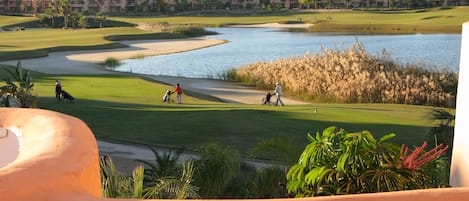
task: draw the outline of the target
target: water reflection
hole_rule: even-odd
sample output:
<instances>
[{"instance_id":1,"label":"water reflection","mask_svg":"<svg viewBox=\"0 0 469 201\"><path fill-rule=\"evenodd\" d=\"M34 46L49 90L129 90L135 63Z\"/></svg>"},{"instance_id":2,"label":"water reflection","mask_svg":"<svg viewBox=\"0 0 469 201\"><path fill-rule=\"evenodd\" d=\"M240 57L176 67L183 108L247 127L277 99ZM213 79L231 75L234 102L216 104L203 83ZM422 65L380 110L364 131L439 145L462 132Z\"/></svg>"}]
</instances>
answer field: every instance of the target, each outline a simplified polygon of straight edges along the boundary
<instances>
[{"instance_id":1,"label":"water reflection","mask_svg":"<svg viewBox=\"0 0 469 201\"><path fill-rule=\"evenodd\" d=\"M125 60L122 66L115 69L119 71L158 75L178 76L200 78L205 78L209 77L216 78L230 68L236 68L241 65L261 61L272 61L276 59L297 56L304 56L307 52L311 54L320 51L321 47L332 49L341 49L348 48L358 40L363 43L368 52L375 55L379 54L383 48L391 54L392 58L402 63L420 63L430 67L447 68L458 70L461 34L420 34L398 35L372 35L313 33L279 31L271 28L210 28L209 30L217 32L221 34L207 37L230 40L230 42L222 45L181 53L166 55L147 57L143 59Z\"/></svg>"}]
</instances>

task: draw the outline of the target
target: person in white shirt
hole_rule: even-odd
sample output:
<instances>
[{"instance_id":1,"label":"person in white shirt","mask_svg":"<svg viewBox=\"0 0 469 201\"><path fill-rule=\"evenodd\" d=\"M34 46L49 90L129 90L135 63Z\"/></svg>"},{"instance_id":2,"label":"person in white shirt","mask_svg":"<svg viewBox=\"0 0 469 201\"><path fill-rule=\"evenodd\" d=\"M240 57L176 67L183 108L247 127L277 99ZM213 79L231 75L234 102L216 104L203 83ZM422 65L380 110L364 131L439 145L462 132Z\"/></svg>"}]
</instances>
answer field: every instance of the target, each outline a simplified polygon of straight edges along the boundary
<instances>
[{"instance_id":1,"label":"person in white shirt","mask_svg":"<svg viewBox=\"0 0 469 201\"><path fill-rule=\"evenodd\" d=\"M281 106L284 106L284 104L281 99L282 91L282 90L281 86L279 82L276 83L275 91L277 99L275 104L277 107L280 102Z\"/></svg>"}]
</instances>

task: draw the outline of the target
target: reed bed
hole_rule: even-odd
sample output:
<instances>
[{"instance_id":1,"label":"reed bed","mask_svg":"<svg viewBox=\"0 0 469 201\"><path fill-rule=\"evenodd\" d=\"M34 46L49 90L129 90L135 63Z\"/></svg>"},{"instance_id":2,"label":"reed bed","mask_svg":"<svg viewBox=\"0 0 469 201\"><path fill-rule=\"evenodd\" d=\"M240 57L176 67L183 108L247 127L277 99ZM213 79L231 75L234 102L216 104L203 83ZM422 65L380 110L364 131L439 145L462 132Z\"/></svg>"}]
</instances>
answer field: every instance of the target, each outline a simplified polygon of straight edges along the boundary
<instances>
[{"instance_id":1,"label":"reed bed","mask_svg":"<svg viewBox=\"0 0 469 201\"><path fill-rule=\"evenodd\" d=\"M319 52L313 55L307 54L301 57L282 58L272 62L259 62L242 66L238 69L229 73L231 78L236 80L254 84L259 87L272 87L276 82L280 82L286 92L299 98L327 102L358 103L390 103L424 105L444 107L454 107L458 77L457 73L450 70L439 70L426 68L415 64L400 64L391 60L389 54L383 50L378 56L368 54L361 43L357 42L348 49L334 50L322 48Z\"/></svg>"}]
</instances>

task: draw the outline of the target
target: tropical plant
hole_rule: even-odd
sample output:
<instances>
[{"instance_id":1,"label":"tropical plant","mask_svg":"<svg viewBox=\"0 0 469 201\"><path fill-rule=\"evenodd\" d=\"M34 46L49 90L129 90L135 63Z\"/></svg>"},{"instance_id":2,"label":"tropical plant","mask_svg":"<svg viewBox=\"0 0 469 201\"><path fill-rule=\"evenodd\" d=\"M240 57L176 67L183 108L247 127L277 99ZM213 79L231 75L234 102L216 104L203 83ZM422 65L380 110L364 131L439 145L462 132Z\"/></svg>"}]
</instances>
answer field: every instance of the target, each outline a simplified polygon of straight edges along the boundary
<instances>
[{"instance_id":1,"label":"tropical plant","mask_svg":"<svg viewBox=\"0 0 469 201\"><path fill-rule=\"evenodd\" d=\"M200 187L199 193L201 197L206 198L219 198L223 197L225 190L232 179L235 178L239 171L240 167L240 158L239 153L236 152L227 148L223 148L216 144L211 143L203 147L200 153L200 159L196 161L196 165L195 184Z\"/></svg>"},{"instance_id":2,"label":"tropical plant","mask_svg":"<svg viewBox=\"0 0 469 201\"><path fill-rule=\"evenodd\" d=\"M81 12L80 12L79 16L78 25L79 26L83 28L86 28L88 25L88 17Z\"/></svg>"},{"instance_id":3,"label":"tropical plant","mask_svg":"<svg viewBox=\"0 0 469 201\"><path fill-rule=\"evenodd\" d=\"M51 22L51 27L55 27L55 19L54 19L56 15L57 12L56 11L54 8L55 7L51 7L46 9L45 10L44 14L49 18L50 18Z\"/></svg>"},{"instance_id":4,"label":"tropical plant","mask_svg":"<svg viewBox=\"0 0 469 201\"><path fill-rule=\"evenodd\" d=\"M71 0L60 0L58 4L58 13L64 17L64 28L67 28L68 26L68 20L69 16L72 11L71 2Z\"/></svg>"},{"instance_id":5,"label":"tropical plant","mask_svg":"<svg viewBox=\"0 0 469 201\"><path fill-rule=\"evenodd\" d=\"M95 19L97 23L98 23L100 28L103 28L103 25L106 19L106 16L101 12L97 12L96 15Z\"/></svg>"},{"instance_id":6,"label":"tropical plant","mask_svg":"<svg viewBox=\"0 0 469 201\"><path fill-rule=\"evenodd\" d=\"M106 157L100 158L100 163L101 177L103 197L108 198L143 198L143 188L144 168L140 165L135 168L131 177L121 175L114 164L111 157Z\"/></svg>"},{"instance_id":7,"label":"tropical plant","mask_svg":"<svg viewBox=\"0 0 469 201\"><path fill-rule=\"evenodd\" d=\"M182 169L179 164L180 155L183 153L184 149L178 149L174 155L171 151L161 153L155 149L151 149L155 157L154 163L143 160L135 160L147 166L144 171L145 176L144 189L144 193L143 197L156 199L167 198L181 199L192 198L198 198L198 187L193 185L194 164L191 160L183 162Z\"/></svg>"},{"instance_id":8,"label":"tropical plant","mask_svg":"<svg viewBox=\"0 0 469 201\"><path fill-rule=\"evenodd\" d=\"M18 61L16 67L14 71L10 69L6 69L10 76L6 82L6 85L0 87L1 95L8 95L5 101L6 101L5 106L11 105L8 103L10 98L15 98L19 100L21 107L28 108L35 106L36 97L32 93L34 85L31 74L29 70L24 70L21 66L21 61Z\"/></svg>"},{"instance_id":9,"label":"tropical plant","mask_svg":"<svg viewBox=\"0 0 469 201\"><path fill-rule=\"evenodd\" d=\"M155 157L154 163L144 160L137 159L136 161L144 164L148 168L145 168L145 175L148 181L154 181L160 178L168 176L173 176L178 175L181 170L178 162L183 151L183 149L178 149L174 155L170 149L170 151L161 153L155 149L151 148L152 151Z\"/></svg>"},{"instance_id":10,"label":"tropical plant","mask_svg":"<svg viewBox=\"0 0 469 201\"><path fill-rule=\"evenodd\" d=\"M382 192L402 190L426 188L430 186L428 180L422 179L426 174L421 167L427 164L444 152L447 148L441 149L443 144L421 155L426 143L420 147L418 147L408 156L408 146L403 145L401 150L396 144L387 141L397 136L394 134L387 134L377 140L373 137L372 133L368 131L364 131L349 133L342 129L335 127L329 127L320 134L318 131L315 136L308 133L308 138L311 143L307 146L301 155L297 163L289 169L287 176L287 188L290 193L294 193L298 197L339 194L349 194L371 192Z\"/></svg>"},{"instance_id":11,"label":"tropical plant","mask_svg":"<svg viewBox=\"0 0 469 201\"><path fill-rule=\"evenodd\" d=\"M159 199L165 198L178 199L195 198L199 198L198 192L199 188L193 184L194 166L193 161L190 160L183 163L182 167L182 171L180 176L167 176L159 178L153 182L150 183L150 187L148 187L144 190L146 191L144 195L145 198Z\"/></svg>"}]
</instances>

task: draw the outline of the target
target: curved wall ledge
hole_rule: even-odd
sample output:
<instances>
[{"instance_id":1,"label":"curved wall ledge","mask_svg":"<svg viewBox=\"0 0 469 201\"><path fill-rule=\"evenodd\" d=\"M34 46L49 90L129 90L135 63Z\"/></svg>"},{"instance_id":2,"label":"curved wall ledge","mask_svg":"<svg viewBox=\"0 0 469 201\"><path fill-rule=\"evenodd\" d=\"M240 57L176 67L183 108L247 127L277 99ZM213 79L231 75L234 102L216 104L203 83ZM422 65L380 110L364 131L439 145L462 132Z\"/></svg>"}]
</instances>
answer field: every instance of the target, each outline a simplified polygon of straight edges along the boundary
<instances>
[{"instance_id":1,"label":"curved wall ledge","mask_svg":"<svg viewBox=\"0 0 469 201\"><path fill-rule=\"evenodd\" d=\"M86 124L77 118L50 111L36 109L0 108L0 127L6 128L21 133L19 152L15 160L0 168L0 200L10 201L33 200L71 200L70 193L79 194L95 197L101 196L97 143L91 131Z\"/></svg>"}]
</instances>

